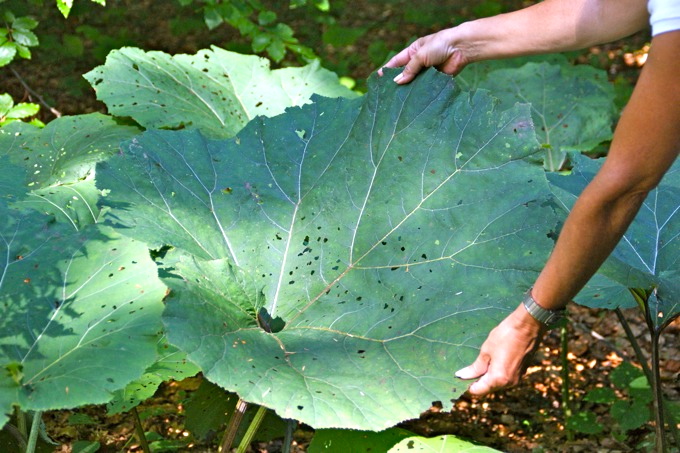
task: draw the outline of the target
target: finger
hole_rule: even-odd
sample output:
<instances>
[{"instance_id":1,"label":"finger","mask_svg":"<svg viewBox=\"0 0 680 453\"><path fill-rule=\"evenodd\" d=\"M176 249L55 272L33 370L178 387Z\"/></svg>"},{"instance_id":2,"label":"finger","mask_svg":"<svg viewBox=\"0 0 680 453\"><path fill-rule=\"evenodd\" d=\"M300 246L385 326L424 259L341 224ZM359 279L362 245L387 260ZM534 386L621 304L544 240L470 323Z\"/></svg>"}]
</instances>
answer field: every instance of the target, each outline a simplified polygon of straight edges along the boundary
<instances>
[{"instance_id":1,"label":"finger","mask_svg":"<svg viewBox=\"0 0 680 453\"><path fill-rule=\"evenodd\" d=\"M424 66L416 54L409 62L404 69L401 74L395 77L394 81L399 84L406 84L412 81Z\"/></svg>"},{"instance_id":2,"label":"finger","mask_svg":"<svg viewBox=\"0 0 680 453\"><path fill-rule=\"evenodd\" d=\"M487 372L489 365L489 356L480 354L472 365L469 366L457 371L454 375L461 379L474 379L479 377L483 375Z\"/></svg>"},{"instance_id":3,"label":"finger","mask_svg":"<svg viewBox=\"0 0 680 453\"><path fill-rule=\"evenodd\" d=\"M490 374L486 374L477 381L471 384L468 389L468 393L475 396L483 396L493 391L500 387L494 386L493 380Z\"/></svg>"},{"instance_id":4,"label":"finger","mask_svg":"<svg viewBox=\"0 0 680 453\"><path fill-rule=\"evenodd\" d=\"M398 53L389 60L384 66L388 68L393 68L405 66L410 60L413 52L409 46Z\"/></svg>"}]
</instances>

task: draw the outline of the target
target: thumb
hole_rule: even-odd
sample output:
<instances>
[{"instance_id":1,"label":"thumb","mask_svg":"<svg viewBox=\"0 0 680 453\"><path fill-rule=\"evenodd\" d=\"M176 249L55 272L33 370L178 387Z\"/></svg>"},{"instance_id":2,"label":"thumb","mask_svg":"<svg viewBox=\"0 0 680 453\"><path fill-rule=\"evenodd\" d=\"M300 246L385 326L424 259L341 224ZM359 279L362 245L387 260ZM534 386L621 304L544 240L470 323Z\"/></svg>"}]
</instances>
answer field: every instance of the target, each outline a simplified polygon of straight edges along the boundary
<instances>
[{"instance_id":1,"label":"thumb","mask_svg":"<svg viewBox=\"0 0 680 453\"><path fill-rule=\"evenodd\" d=\"M469 366L457 371L455 374L455 376L461 379L474 379L479 377L483 375L487 372L489 365L489 357L485 355L484 357L480 354L472 365Z\"/></svg>"}]
</instances>

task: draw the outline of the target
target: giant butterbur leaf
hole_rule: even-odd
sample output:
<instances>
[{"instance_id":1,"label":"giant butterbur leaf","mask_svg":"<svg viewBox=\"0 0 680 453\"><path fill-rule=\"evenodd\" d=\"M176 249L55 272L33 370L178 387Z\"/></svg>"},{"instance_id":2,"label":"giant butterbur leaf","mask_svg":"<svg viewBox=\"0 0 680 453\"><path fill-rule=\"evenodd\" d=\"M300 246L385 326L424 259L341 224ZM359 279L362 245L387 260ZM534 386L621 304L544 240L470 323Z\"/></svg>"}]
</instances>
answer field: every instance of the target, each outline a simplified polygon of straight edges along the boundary
<instances>
[{"instance_id":1,"label":"giant butterbur leaf","mask_svg":"<svg viewBox=\"0 0 680 453\"><path fill-rule=\"evenodd\" d=\"M552 171L560 170L567 155L566 151L589 151L602 142L611 139L615 111L613 87L608 82L606 73L587 65L574 66L558 64L543 63L528 63L520 68L499 69L488 74L485 80L479 83L479 87L491 90L501 101L502 105L508 107L517 102L529 102L532 107L532 117L534 121L538 138L545 150L545 167Z\"/></svg>"},{"instance_id":2,"label":"giant butterbur leaf","mask_svg":"<svg viewBox=\"0 0 680 453\"><path fill-rule=\"evenodd\" d=\"M653 315L652 320L659 329L680 313L680 161L676 161L656 189L649 194L635 219L610 257L576 300L585 306L611 308L634 305L634 301L627 288L654 289L648 303ZM566 211L570 210L576 198L598 171L603 160L594 160L579 156L574 156L576 166L569 176L550 174L549 178L556 196Z\"/></svg>"},{"instance_id":3,"label":"giant butterbur leaf","mask_svg":"<svg viewBox=\"0 0 680 453\"><path fill-rule=\"evenodd\" d=\"M139 128L121 125L111 118L100 114L90 114L59 118L51 122L43 129L19 122L11 124L0 129L0 154L6 154L12 161L25 167L29 173L24 188L30 194L21 202L39 211L55 215L58 220L68 223L77 230L83 226L97 222L100 216L100 211L97 205L99 193L94 184L94 167L96 163L118 151L119 143L139 133Z\"/></svg>"},{"instance_id":4,"label":"giant butterbur leaf","mask_svg":"<svg viewBox=\"0 0 680 453\"><path fill-rule=\"evenodd\" d=\"M417 415L434 401L448 402L462 393L466 385L455 381L452 372L472 361L484 336L517 302L547 256L556 219L546 199L549 193L542 169L521 160L537 151L528 105L517 105L501 112L488 92L461 93L450 78L430 69L409 86L396 86L389 75L371 78L368 95L356 100L316 98L314 103L273 118L256 118L233 140L209 140L197 131L148 131L123 146L123 152L97 167L99 188L111 190L105 202L111 207L111 223L154 247L172 244L183 256L169 260L164 281L171 289L164 318L169 341L188 353L189 359L201 367L207 378L248 401L275 409L282 417L299 419L316 427L382 429Z\"/></svg>"},{"instance_id":5,"label":"giant butterbur leaf","mask_svg":"<svg viewBox=\"0 0 680 453\"><path fill-rule=\"evenodd\" d=\"M0 200L0 333L0 425L4 424L14 404L25 410L41 410L63 408L109 401L112 393L139 376L155 358L156 334L160 328L161 302L165 289L159 280L145 245L95 226L76 232L67 224L54 223L52 219L33 210L13 210Z\"/></svg>"},{"instance_id":6,"label":"giant butterbur leaf","mask_svg":"<svg viewBox=\"0 0 680 453\"><path fill-rule=\"evenodd\" d=\"M335 74L320 67L318 61L301 68L270 69L268 60L256 56L239 54L213 47L201 51L194 55L171 55L155 51L147 52L134 48L124 48L110 53L105 64L84 75L96 90L98 99L104 101L112 114L119 116L130 116L143 126L149 128L167 128L194 127L213 137L232 137L251 119L258 115L272 116L283 112L286 107L306 104L313 93L331 97L356 97L355 93L340 84Z\"/></svg>"}]
</instances>

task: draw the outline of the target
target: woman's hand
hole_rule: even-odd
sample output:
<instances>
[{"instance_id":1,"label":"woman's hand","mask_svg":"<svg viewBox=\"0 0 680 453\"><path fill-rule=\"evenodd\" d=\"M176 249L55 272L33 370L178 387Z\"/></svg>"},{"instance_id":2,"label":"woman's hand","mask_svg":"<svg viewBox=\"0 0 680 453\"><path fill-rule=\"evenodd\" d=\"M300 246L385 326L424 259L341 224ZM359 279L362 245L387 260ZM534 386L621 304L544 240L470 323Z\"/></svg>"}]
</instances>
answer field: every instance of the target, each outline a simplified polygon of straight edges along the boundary
<instances>
[{"instance_id":1,"label":"woman's hand","mask_svg":"<svg viewBox=\"0 0 680 453\"><path fill-rule=\"evenodd\" d=\"M456 372L456 377L463 379L470 379L481 378L469 386L468 392L473 395L481 396L504 387L517 384L527 365L529 359L539 344L544 330L543 326L530 315L523 306L519 305L517 309L492 330L482 346L479 355L473 364Z\"/></svg>"},{"instance_id":2,"label":"woman's hand","mask_svg":"<svg viewBox=\"0 0 680 453\"><path fill-rule=\"evenodd\" d=\"M460 72L469 62L464 50L454 44L457 33L457 28L448 29L420 38L389 60L385 66L392 68L405 66L404 71L393 80L400 84L405 84L413 80L422 69L433 66L445 73L454 75ZM382 69L378 72L382 76Z\"/></svg>"}]
</instances>

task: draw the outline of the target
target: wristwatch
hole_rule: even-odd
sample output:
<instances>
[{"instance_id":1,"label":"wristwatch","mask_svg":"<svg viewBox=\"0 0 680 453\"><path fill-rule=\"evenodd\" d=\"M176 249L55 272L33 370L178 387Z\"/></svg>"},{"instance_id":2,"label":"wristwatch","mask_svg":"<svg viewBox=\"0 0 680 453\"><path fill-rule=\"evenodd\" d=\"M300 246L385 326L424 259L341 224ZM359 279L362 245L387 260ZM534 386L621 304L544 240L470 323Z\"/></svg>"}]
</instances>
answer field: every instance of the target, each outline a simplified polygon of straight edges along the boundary
<instances>
[{"instance_id":1,"label":"wristwatch","mask_svg":"<svg viewBox=\"0 0 680 453\"><path fill-rule=\"evenodd\" d=\"M526 293L523 302L524 307L531 316L549 329L556 327L559 322L564 318L566 309L552 310L545 309L539 305L531 295L531 287Z\"/></svg>"}]
</instances>

